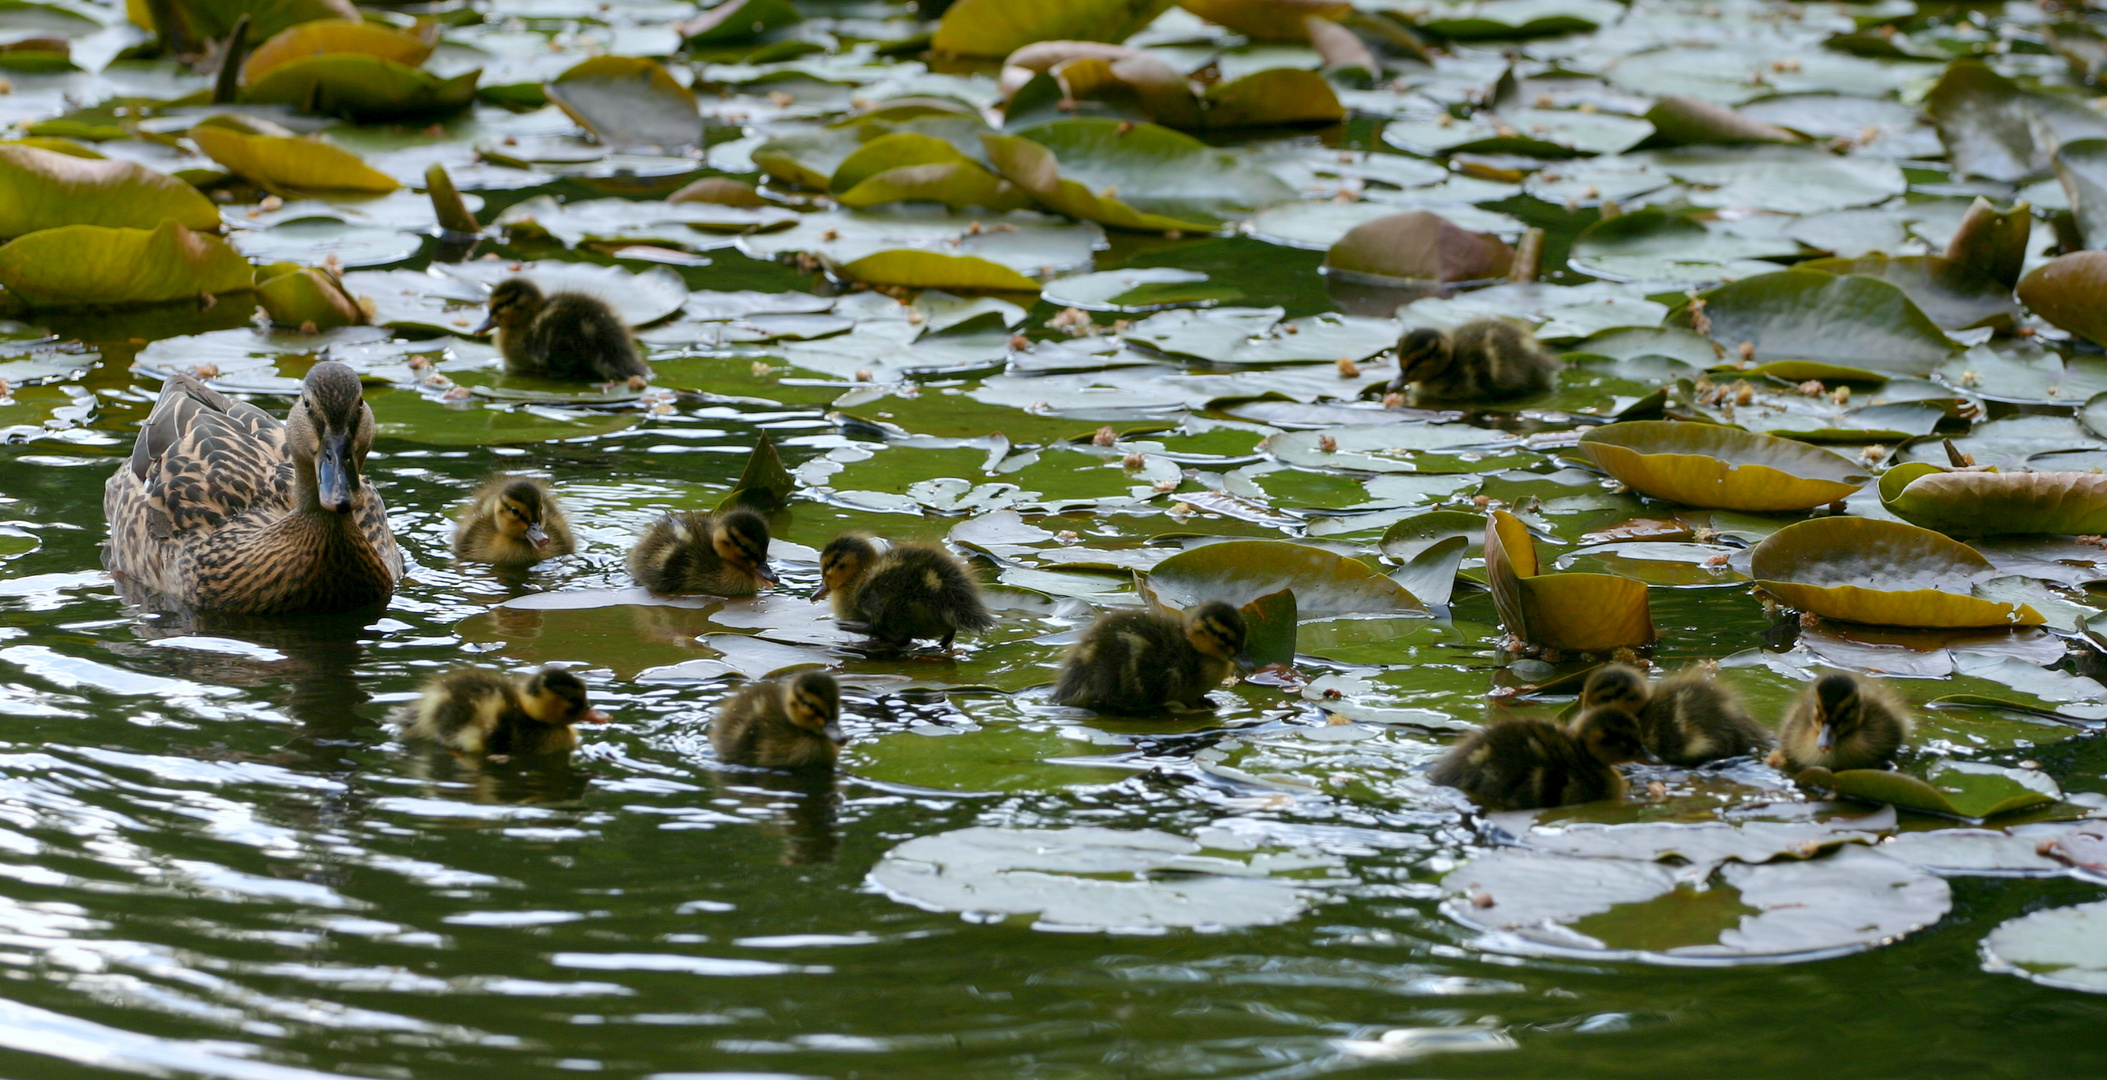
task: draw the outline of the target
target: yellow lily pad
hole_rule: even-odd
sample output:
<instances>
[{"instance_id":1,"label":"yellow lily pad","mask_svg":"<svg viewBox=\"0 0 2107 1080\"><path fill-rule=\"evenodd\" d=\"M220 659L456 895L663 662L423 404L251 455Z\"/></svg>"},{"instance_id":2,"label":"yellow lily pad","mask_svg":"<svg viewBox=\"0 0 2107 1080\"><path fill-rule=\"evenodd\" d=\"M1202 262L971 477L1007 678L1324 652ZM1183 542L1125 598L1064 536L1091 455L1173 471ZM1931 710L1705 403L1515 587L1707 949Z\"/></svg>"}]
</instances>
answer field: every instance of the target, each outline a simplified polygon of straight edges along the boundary
<instances>
[{"instance_id":1,"label":"yellow lily pad","mask_svg":"<svg viewBox=\"0 0 2107 1080\"><path fill-rule=\"evenodd\" d=\"M39 230L0 246L0 284L15 303L34 308L150 304L251 289L254 280L249 262L224 241L168 220L151 230L84 225Z\"/></svg>"},{"instance_id":2,"label":"yellow lily pad","mask_svg":"<svg viewBox=\"0 0 2107 1080\"><path fill-rule=\"evenodd\" d=\"M1214 599L1242 606L1282 590L1292 590L1300 616L1365 613L1423 613L1426 607L1402 586L1361 562L1314 546L1276 540L1233 540L1204 545L1167 558L1150 570L1149 588L1184 605Z\"/></svg>"},{"instance_id":3,"label":"yellow lily pad","mask_svg":"<svg viewBox=\"0 0 2107 1080\"><path fill-rule=\"evenodd\" d=\"M2035 534L2085 535L2107 533L2107 475L2083 472L1954 472L1929 463L1915 462L1895 466L1880 478L1881 503L1893 514L1917 525L1956 536Z\"/></svg>"},{"instance_id":4,"label":"yellow lily pad","mask_svg":"<svg viewBox=\"0 0 2107 1080\"><path fill-rule=\"evenodd\" d=\"M931 50L940 55L1001 58L1026 45L1039 41L1070 40L1120 42L1142 28L1171 6L1174 0L959 0L945 11L931 42Z\"/></svg>"},{"instance_id":5,"label":"yellow lily pad","mask_svg":"<svg viewBox=\"0 0 2107 1080\"><path fill-rule=\"evenodd\" d=\"M25 145L0 145L0 237L13 237L43 229L72 225L88 225L150 229L166 218L191 229L216 229L221 221L217 208L191 185L135 162L86 158Z\"/></svg>"},{"instance_id":6,"label":"yellow lily pad","mask_svg":"<svg viewBox=\"0 0 2107 1080\"><path fill-rule=\"evenodd\" d=\"M1824 517L1789 525L1768 537L1751 552L1751 575L1758 585L1799 610L1835 620L1882 625L1942 628L2035 626L2046 621L2029 605L1989 601L1970 594L1974 585L1997 574L1992 564L1977 551L1937 532L1902 523L1850 517Z\"/></svg>"},{"instance_id":7,"label":"yellow lily pad","mask_svg":"<svg viewBox=\"0 0 2107 1080\"><path fill-rule=\"evenodd\" d=\"M276 65L245 87L240 97L246 103L287 105L312 113L345 116L360 122L447 112L464 107L474 98L480 69L448 78L380 56L349 52L304 56Z\"/></svg>"},{"instance_id":8,"label":"yellow lily pad","mask_svg":"<svg viewBox=\"0 0 2107 1080\"><path fill-rule=\"evenodd\" d=\"M292 26L274 35L250 52L242 68L243 82L252 83L273 69L291 62L323 54L345 53L375 56L414 68L422 65L433 51L433 44L418 36L381 24L360 20L323 19Z\"/></svg>"},{"instance_id":9,"label":"yellow lily pad","mask_svg":"<svg viewBox=\"0 0 2107 1080\"><path fill-rule=\"evenodd\" d=\"M910 249L877 252L838 266L845 277L874 284L952 290L1038 292L1038 282L1004 266L981 258Z\"/></svg>"},{"instance_id":10,"label":"yellow lily pad","mask_svg":"<svg viewBox=\"0 0 2107 1080\"><path fill-rule=\"evenodd\" d=\"M1604 574L1574 573L1540 573L1535 541L1521 521L1506 511L1494 511L1486 520L1484 544L1485 567L1495 606L1508 632L1525 641L1548 648L1592 652L1648 645L1656 638L1646 584L1635 579Z\"/></svg>"},{"instance_id":11,"label":"yellow lily pad","mask_svg":"<svg viewBox=\"0 0 2107 1080\"><path fill-rule=\"evenodd\" d=\"M250 134L213 124L191 128L190 137L208 156L231 171L270 190L293 192L337 191L382 194L395 190L399 185L392 177L371 168L353 153L312 138Z\"/></svg>"},{"instance_id":12,"label":"yellow lily pad","mask_svg":"<svg viewBox=\"0 0 2107 1080\"><path fill-rule=\"evenodd\" d=\"M1602 468L1640 494L1687 506L1757 512L1801 511L1846 498L1870 479L1855 462L1806 443L1723 426L1675 421L1633 421L1594 428L1580 438L1580 450Z\"/></svg>"}]
</instances>

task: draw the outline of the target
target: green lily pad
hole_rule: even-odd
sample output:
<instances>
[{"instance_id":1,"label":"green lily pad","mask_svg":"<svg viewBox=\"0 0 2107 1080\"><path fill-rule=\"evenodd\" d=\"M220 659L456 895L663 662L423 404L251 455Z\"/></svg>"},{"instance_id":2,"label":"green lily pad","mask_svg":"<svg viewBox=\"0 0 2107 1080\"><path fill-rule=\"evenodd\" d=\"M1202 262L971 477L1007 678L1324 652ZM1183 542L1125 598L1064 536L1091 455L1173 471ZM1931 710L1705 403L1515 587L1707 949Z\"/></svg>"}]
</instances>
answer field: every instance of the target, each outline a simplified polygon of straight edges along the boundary
<instances>
[{"instance_id":1,"label":"green lily pad","mask_svg":"<svg viewBox=\"0 0 2107 1080\"><path fill-rule=\"evenodd\" d=\"M1829 781L1839 794L1933 814L1970 820L1981 820L2055 802L2062 795L2055 782L2042 772L1970 762L1947 761L1937 764L1924 780L1906 773L1867 769L1836 772Z\"/></svg>"},{"instance_id":2,"label":"green lily pad","mask_svg":"<svg viewBox=\"0 0 2107 1080\"><path fill-rule=\"evenodd\" d=\"M327 329L364 323L364 316L355 299L345 292L340 280L326 270L298 267L283 273L266 276L267 270L259 268L256 282L257 299L273 322L285 326Z\"/></svg>"},{"instance_id":3,"label":"green lily pad","mask_svg":"<svg viewBox=\"0 0 2107 1080\"><path fill-rule=\"evenodd\" d=\"M190 130L190 137L208 156L232 172L270 190L290 193L313 192L340 192L384 194L401 186L395 179L368 166L357 155L314 138L248 134L228 127L201 125Z\"/></svg>"},{"instance_id":4,"label":"green lily pad","mask_svg":"<svg viewBox=\"0 0 2107 1080\"><path fill-rule=\"evenodd\" d=\"M193 230L214 230L220 225L219 211L190 184L130 161L89 159L24 145L0 145L0 238L11 238L41 229L77 225L151 229L167 218Z\"/></svg>"},{"instance_id":5,"label":"green lily pad","mask_svg":"<svg viewBox=\"0 0 2107 1080\"><path fill-rule=\"evenodd\" d=\"M1299 467L1390 473L1441 473L1478 472L1483 464L1461 456L1462 447L1481 448L1486 456L1512 445L1501 433L1462 425L1399 423L1346 426L1321 430L1291 432L1267 437L1263 447L1279 461Z\"/></svg>"},{"instance_id":6,"label":"green lily pad","mask_svg":"<svg viewBox=\"0 0 2107 1080\"><path fill-rule=\"evenodd\" d=\"M45 229L17 238L0 247L0 283L12 303L31 308L53 308L150 304L246 290L253 286L253 273L248 261L217 237L192 231L173 220L165 220L153 230L82 225Z\"/></svg>"},{"instance_id":7,"label":"green lily pad","mask_svg":"<svg viewBox=\"0 0 2107 1080\"><path fill-rule=\"evenodd\" d=\"M1317 72L1288 68L1275 68L1208 86L1202 97L1204 126L1215 128L1333 123L1347 115L1328 80Z\"/></svg>"},{"instance_id":8,"label":"green lily pad","mask_svg":"<svg viewBox=\"0 0 2107 1080\"><path fill-rule=\"evenodd\" d=\"M375 414L377 436L439 446L522 445L600 436L634 426L641 417L631 414L495 406L479 402L446 403L408 390L367 389L366 399Z\"/></svg>"},{"instance_id":9,"label":"green lily pad","mask_svg":"<svg viewBox=\"0 0 2107 1080\"><path fill-rule=\"evenodd\" d=\"M1761 258L1796 253L1798 245L1773 239L1743 237L1709 227L1686 216L1649 208L1592 223L1575 237L1569 258L1576 270L1613 280L1637 280L1698 284L1736 280L1776 271L1777 265Z\"/></svg>"},{"instance_id":10,"label":"green lily pad","mask_svg":"<svg viewBox=\"0 0 2107 1080\"><path fill-rule=\"evenodd\" d=\"M1799 610L1842 621L1883 625L1930 627L2004 627L2041 625L2045 619L2029 606L1983 600L1969 594L1972 586L1995 575L1995 569L1981 554L1941 534L1899 522L1846 517L1823 517L1790 525L1768 537L1752 551L1751 574L1760 586Z\"/></svg>"},{"instance_id":11,"label":"green lily pad","mask_svg":"<svg viewBox=\"0 0 2107 1080\"><path fill-rule=\"evenodd\" d=\"M1298 609L1293 588L1287 588L1263 595L1239 607L1247 628L1245 653L1259 669L1277 664L1292 666L1296 657Z\"/></svg>"},{"instance_id":12,"label":"green lily pad","mask_svg":"<svg viewBox=\"0 0 2107 1080\"><path fill-rule=\"evenodd\" d=\"M2058 327L2098 344L2107 343L2107 280L2107 252L2087 250L2061 255L2027 273L2018 283L2016 290L2019 300L2036 314Z\"/></svg>"},{"instance_id":13,"label":"green lily pad","mask_svg":"<svg viewBox=\"0 0 2107 1080\"><path fill-rule=\"evenodd\" d=\"M1030 208L1037 201L1011 182L999 178L977 163L961 161L901 166L885 169L862 179L837 197L841 205L858 209L900 202L923 201L937 202L953 208L977 206L1000 212Z\"/></svg>"},{"instance_id":14,"label":"green lily pad","mask_svg":"<svg viewBox=\"0 0 2107 1080\"><path fill-rule=\"evenodd\" d=\"M1082 274L1056 280L1042 288L1042 299L1051 304L1088 310L1131 312L1183 306L1207 307L1241 298L1240 289L1211 282L1206 273L1169 267L1146 267Z\"/></svg>"},{"instance_id":15,"label":"green lily pad","mask_svg":"<svg viewBox=\"0 0 2107 1080\"><path fill-rule=\"evenodd\" d=\"M672 151L702 143L704 123L692 93L655 61L638 57L598 56L573 66L545 85L546 96L601 144L619 149L644 148Z\"/></svg>"},{"instance_id":16,"label":"green lily pad","mask_svg":"<svg viewBox=\"0 0 2107 1080\"><path fill-rule=\"evenodd\" d=\"M1944 254L1947 260L1967 267L2008 287L2016 286L2028 255L2033 218L2030 205L2022 200L2007 210L1999 211L1985 198L1978 196L1970 206L1949 242Z\"/></svg>"},{"instance_id":17,"label":"green lily pad","mask_svg":"<svg viewBox=\"0 0 2107 1080\"><path fill-rule=\"evenodd\" d=\"M2093 993L2107 993L2107 900L2085 904L2041 910L2007 920L1992 931L1983 941L1984 970L2015 975L2052 988Z\"/></svg>"},{"instance_id":18,"label":"green lily pad","mask_svg":"<svg viewBox=\"0 0 2107 1080\"><path fill-rule=\"evenodd\" d=\"M1704 293L1701 320L1693 304L1670 316L1674 324L1699 328L1733 355L1747 343L1757 364L1787 360L1808 361L1893 374L1926 375L1961 349L1894 284L1864 275L1837 276L1813 271L1789 270L1735 281Z\"/></svg>"},{"instance_id":19,"label":"green lily pad","mask_svg":"<svg viewBox=\"0 0 2107 1080\"><path fill-rule=\"evenodd\" d=\"M1301 43L1309 41L1311 32L1306 29L1304 20L1311 17L1327 20L1344 19L1354 8L1347 0L1180 0L1179 6L1211 23L1228 28L1255 41Z\"/></svg>"},{"instance_id":20,"label":"green lily pad","mask_svg":"<svg viewBox=\"0 0 2107 1080\"><path fill-rule=\"evenodd\" d=\"M320 114L343 116L363 123L407 118L459 110L474 100L480 69L445 78L386 57L352 52L329 52L281 62L250 81L242 90L241 99L246 104L285 105Z\"/></svg>"},{"instance_id":21,"label":"green lily pad","mask_svg":"<svg viewBox=\"0 0 2107 1080\"><path fill-rule=\"evenodd\" d=\"M192 31L207 38L224 41L242 15L252 18L247 33L250 42L262 42L292 26L315 20L352 20L360 17L357 8L348 0L197 0L183 5L182 9ZM154 29L149 7L140 0L129 0L125 6L128 17L136 24L148 30Z\"/></svg>"},{"instance_id":22,"label":"green lily pad","mask_svg":"<svg viewBox=\"0 0 2107 1080\"><path fill-rule=\"evenodd\" d=\"M716 508L719 513L738 506L766 514L782 509L796 489L796 481L785 468L774 443L763 430L757 435L756 443L732 489Z\"/></svg>"},{"instance_id":23,"label":"green lily pad","mask_svg":"<svg viewBox=\"0 0 2107 1080\"><path fill-rule=\"evenodd\" d=\"M1271 540L1233 540L1199 546L1158 563L1147 578L1151 589L1182 606L1205 600L1222 600L1241 606L1286 588L1293 590L1297 611L1303 616L1375 612L1424 613L1425 605L1396 583L1363 563L1314 546Z\"/></svg>"},{"instance_id":24,"label":"green lily pad","mask_svg":"<svg viewBox=\"0 0 2107 1080\"><path fill-rule=\"evenodd\" d=\"M1825 258L1798 264L1795 269L1844 275L1857 274L1880 278L1899 287L1932 322L1946 330L2007 326L2021 313L2012 298L2010 286L1965 265L1939 256L1891 256L1874 254L1853 259Z\"/></svg>"},{"instance_id":25,"label":"green lily pad","mask_svg":"<svg viewBox=\"0 0 2107 1080\"><path fill-rule=\"evenodd\" d=\"M1003 265L978 257L912 249L900 249L873 253L841 265L840 272L849 279L877 284L962 291L1038 291L1039 283Z\"/></svg>"},{"instance_id":26,"label":"green lily pad","mask_svg":"<svg viewBox=\"0 0 2107 1080\"><path fill-rule=\"evenodd\" d=\"M1598 652L1650 644L1656 637L1645 583L1631 578L1605 574L1541 573L1535 541L1521 521L1506 510L1494 510L1486 519L1484 537L1485 571L1497 611L1506 630L1520 640L1548 648L1587 652Z\"/></svg>"},{"instance_id":27,"label":"green lily pad","mask_svg":"<svg viewBox=\"0 0 2107 1080\"><path fill-rule=\"evenodd\" d=\"M992 723L974 730L929 727L890 734L852 744L845 752L844 765L856 775L871 780L937 790L963 792L1051 791L1116 783L1132 775L1132 770L1114 765L1091 765L1072 762L1104 755L1106 747L1091 739L1087 729L1050 729L1013 723Z\"/></svg>"},{"instance_id":28,"label":"green lily pad","mask_svg":"<svg viewBox=\"0 0 2107 1080\"><path fill-rule=\"evenodd\" d=\"M1880 480L1881 503L1893 514L1917 525L1956 536L2028 534L2107 534L2107 474L2072 472L1951 472L1926 463L1906 463L1890 469Z\"/></svg>"},{"instance_id":29,"label":"green lily pad","mask_svg":"<svg viewBox=\"0 0 2107 1080\"><path fill-rule=\"evenodd\" d=\"M1462 41L1514 39L1590 31L1625 17L1621 6L1607 0L1466 0L1443 4L1420 17L1418 25L1446 38Z\"/></svg>"},{"instance_id":30,"label":"green lily pad","mask_svg":"<svg viewBox=\"0 0 2107 1080\"><path fill-rule=\"evenodd\" d=\"M2077 101L2030 93L1975 59L1954 61L1925 99L1926 113L1937 129L1957 172L2011 183L2049 173L2055 148L2064 142L2107 135L2107 119Z\"/></svg>"},{"instance_id":31,"label":"green lily pad","mask_svg":"<svg viewBox=\"0 0 2107 1080\"><path fill-rule=\"evenodd\" d=\"M1173 5L1173 0L958 0L945 11L929 47L939 54L998 59L1036 41L1072 41L1121 42Z\"/></svg>"},{"instance_id":32,"label":"green lily pad","mask_svg":"<svg viewBox=\"0 0 2107 1080\"><path fill-rule=\"evenodd\" d=\"M1328 249L1324 265L1326 272L1384 281L1424 281L1447 282L1480 280L1507 275L1514 251L1496 237L1463 229L1432 213L1412 211L1383 217L1355 226Z\"/></svg>"},{"instance_id":33,"label":"green lily pad","mask_svg":"<svg viewBox=\"0 0 2107 1080\"><path fill-rule=\"evenodd\" d=\"M1038 125L1014 134L986 134L981 138L995 171L1055 211L1116 227L1150 231L1212 231L1258 207L1291 199L1294 193L1280 180L1231 151L1213 149L1188 136L1154 124L1129 124L1107 118L1079 118Z\"/></svg>"},{"instance_id":34,"label":"green lily pad","mask_svg":"<svg viewBox=\"0 0 2107 1080\"><path fill-rule=\"evenodd\" d=\"M750 40L802 21L803 16L789 0L729 0L707 10L676 28L688 43L706 45Z\"/></svg>"},{"instance_id":35,"label":"green lily pad","mask_svg":"<svg viewBox=\"0 0 2107 1080\"><path fill-rule=\"evenodd\" d=\"M1640 494L1688 506L1759 512L1806 510L1845 498L1870 479L1855 462L1802 442L1722 426L1668 421L1634 421L1593 428L1580 438L1580 450L1606 471Z\"/></svg>"},{"instance_id":36,"label":"green lily pad","mask_svg":"<svg viewBox=\"0 0 2107 1080\"><path fill-rule=\"evenodd\" d=\"M319 54L340 53L360 54L380 57L411 68L419 67L431 56L433 44L421 37L380 23L349 19L318 19L287 27L251 49L244 60L241 71L242 82L251 84L274 68Z\"/></svg>"}]
</instances>

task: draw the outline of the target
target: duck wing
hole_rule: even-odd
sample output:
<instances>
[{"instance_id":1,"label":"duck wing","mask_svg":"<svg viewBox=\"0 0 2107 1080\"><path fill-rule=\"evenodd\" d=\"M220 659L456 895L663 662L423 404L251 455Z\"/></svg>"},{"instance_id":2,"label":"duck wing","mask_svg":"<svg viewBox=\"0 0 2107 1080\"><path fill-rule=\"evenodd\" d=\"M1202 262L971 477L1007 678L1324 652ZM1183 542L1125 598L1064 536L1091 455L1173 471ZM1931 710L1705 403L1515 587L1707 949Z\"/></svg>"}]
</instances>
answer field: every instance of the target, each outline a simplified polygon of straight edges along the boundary
<instances>
[{"instance_id":1,"label":"duck wing","mask_svg":"<svg viewBox=\"0 0 2107 1080\"><path fill-rule=\"evenodd\" d=\"M128 467L143 489L143 509L150 535L163 540L195 530L209 534L232 520L258 510L283 513L292 507L292 477L284 424L256 406L231 399L183 374L171 374L137 439Z\"/></svg>"}]
</instances>

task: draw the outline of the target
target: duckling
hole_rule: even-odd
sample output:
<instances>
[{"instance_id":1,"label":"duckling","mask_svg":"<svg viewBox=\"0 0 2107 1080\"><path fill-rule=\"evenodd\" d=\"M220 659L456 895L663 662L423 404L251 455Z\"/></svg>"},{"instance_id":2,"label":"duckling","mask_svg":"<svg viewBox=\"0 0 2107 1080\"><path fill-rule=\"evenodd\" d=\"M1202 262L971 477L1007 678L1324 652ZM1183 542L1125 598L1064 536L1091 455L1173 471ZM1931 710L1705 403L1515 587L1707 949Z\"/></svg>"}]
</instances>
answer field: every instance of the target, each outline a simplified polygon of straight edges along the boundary
<instances>
[{"instance_id":1,"label":"duckling","mask_svg":"<svg viewBox=\"0 0 2107 1080\"><path fill-rule=\"evenodd\" d=\"M1582 711L1609 705L1619 706L1641 718L1647 749L1666 763L1688 766L1750 754L1771 746L1771 733L1750 714L1736 692L1699 667L1688 668L1649 686L1645 672L1625 664L1608 664L1591 671L1581 696Z\"/></svg>"},{"instance_id":2,"label":"duckling","mask_svg":"<svg viewBox=\"0 0 2107 1080\"><path fill-rule=\"evenodd\" d=\"M753 596L762 584L776 584L778 580L768 565L769 529L765 519L750 510L735 510L719 515L693 511L670 513L649 527L628 555L627 564L635 580L655 593L698 593L729 597Z\"/></svg>"},{"instance_id":3,"label":"duckling","mask_svg":"<svg viewBox=\"0 0 2107 1080\"><path fill-rule=\"evenodd\" d=\"M1388 388L1395 393L1415 383L1417 397L1450 400L1497 400L1525 397L1549 389L1562 363L1542 346L1528 329L1501 318L1476 319L1448 332L1422 327L1405 333L1398 346L1400 370Z\"/></svg>"},{"instance_id":4,"label":"duckling","mask_svg":"<svg viewBox=\"0 0 2107 1080\"><path fill-rule=\"evenodd\" d=\"M575 724L605 722L608 716L589 705L585 684L574 674L551 666L526 675L512 675L482 667L465 667L438 674L426 684L422 697L399 715L401 737L429 741L467 754L532 755L567 753L579 745Z\"/></svg>"},{"instance_id":5,"label":"duckling","mask_svg":"<svg viewBox=\"0 0 2107 1080\"><path fill-rule=\"evenodd\" d=\"M839 727L839 690L835 679L823 672L804 672L788 678L751 683L726 700L710 725L711 740L719 759L729 764L788 769L833 765L846 736Z\"/></svg>"},{"instance_id":6,"label":"duckling","mask_svg":"<svg viewBox=\"0 0 2107 1080\"><path fill-rule=\"evenodd\" d=\"M984 632L995 623L982 601L978 584L961 561L939 547L917 544L894 544L881 554L864 534L844 533L828 544L821 554L822 584L812 597L815 601L832 597L836 621L844 627L859 629L881 646L898 649L917 639L940 638L940 648L949 649L958 631Z\"/></svg>"},{"instance_id":7,"label":"duckling","mask_svg":"<svg viewBox=\"0 0 2107 1080\"><path fill-rule=\"evenodd\" d=\"M1817 766L1836 771L1887 767L1914 727L1907 709L1886 686L1855 674L1836 672L1823 675L1796 698L1780 728L1777 748L1768 756L1768 763L1795 773Z\"/></svg>"},{"instance_id":8,"label":"duckling","mask_svg":"<svg viewBox=\"0 0 2107 1080\"><path fill-rule=\"evenodd\" d=\"M1220 685L1232 667L1248 672L1255 664L1245 651L1246 625L1238 609L1222 601L1211 601L1193 607L1180 616L1152 611L1123 611L1101 614L1065 656L1052 697L1054 703L1120 713L1147 713L1171 707L1207 708L1206 692Z\"/></svg>"},{"instance_id":9,"label":"duckling","mask_svg":"<svg viewBox=\"0 0 2107 1080\"><path fill-rule=\"evenodd\" d=\"M468 561L507 565L524 565L574 552L575 542L566 520L544 480L502 475L490 478L460 510L451 544L457 557Z\"/></svg>"},{"instance_id":10,"label":"duckling","mask_svg":"<svg viewBox=\"0 0 2107 1080\"><path fill-rule=\"evenodd\" d=\"M590 295L567 291L546 295L532 282L524 278L511 278L497 285L489 298L489 318L474 332L479 335L496 329L496 343L504 356L507 373L557 378L612 382L627 381L640 388L653 372L639 356L628 326L607 302Z\"/></svg>"},{"instance_id":11,"label":"duckling","mask_svg":"<svg viewBox=\"0 0 2107 1080\"><path fill-rule=\"evenodd\" d=\"M1621 798L1628 786L1614 765L1647 758L1641 721L1628 707L1613 704L1587 709L1568 727L1538 718L1511 718L1494 721L1465 738L1435 765L1429 774L1434 783L1461 789L1483 808L1494 811L1534 809Z\"/></svg>"}]
</instances>

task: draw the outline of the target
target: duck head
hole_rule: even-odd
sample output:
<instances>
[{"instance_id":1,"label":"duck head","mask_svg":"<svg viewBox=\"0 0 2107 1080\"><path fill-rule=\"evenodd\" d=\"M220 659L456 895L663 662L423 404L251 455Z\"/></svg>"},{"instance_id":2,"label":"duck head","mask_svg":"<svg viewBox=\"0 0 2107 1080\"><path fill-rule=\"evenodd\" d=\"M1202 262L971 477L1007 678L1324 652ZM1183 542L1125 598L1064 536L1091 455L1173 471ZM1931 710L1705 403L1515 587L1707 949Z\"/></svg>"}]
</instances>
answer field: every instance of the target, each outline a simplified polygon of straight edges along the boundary
<instances>
[{"instance_id":1,"label":"duck head","mask_svg":"<svg viewBox=\"0 0 2107 1080\"><path fill-rule=\"evenodd\" d=\"M811 595L814 601L823 600L836 590L845 588L863 575L877 556L875 546L862 534L844 533L830 542L821 553L822 585Z\"/></svg>"},{"instance_id":2,"label":"duck head","mask_svg":"<svg viewBox=\"0 0 2107 1080\"><path fill-rule=\"evenodd\" d=\"M839 690L836 681L825 672L804 672L785 681L783 704L785 714L794 726L824 737L837 746L849 741L839 725Z\"/></svg>"},{"instance_id":3,"label":"duck head","mask_svg":"<svg viewBox=\"0 0 2107 1080\"><path fill-rule=\"evenodd\" d=\"M546 299L539 287L525 278L511 278L502 282L494 288L488 302L488 315L485 322L473 332L478 335L489 333L493 329L514 330L527 326L544 307Z\"/></svg>"},{"instance_id":4,"label":"duck head","mask_svg":"<svg viewBox=\"0 0 2107 1080\"><path fill-rule=\"evenodd\" d=\"M1231 662L1240 671L1248 672L1257 666L1246 650L1248 628L1238 608L1222 601L1209 601L1186 611L1183 622L1186 636L1192 647L1204 655Z\"/></svg>"},{"instance_id":5,"label":"duck head","mask_svg":"<svg viewBox=\"0 0 2107 1080\"><path fill-rule=\"evenodd\" d=\"M338 514L351 513L362 484L362 466L372 445L375 420L363 400L359 377L344 363L329 361L316 364L305 378L302 394L287 417L288 446L303 495L311 493L312 501L305 504Z\"/></svg>"},{"instance_id":6,"label":"duck head","mask_svg":"<svg viewBox=\"0 0 2107 1080\"><path fill-rule=\"evenodd\" d=\"M711 538L713 550L725 562L768 584L776 584L778 580L768 564L770 533L765 519L752 511L735 510L718 519Z\"/></svg>"}]
</instances>

